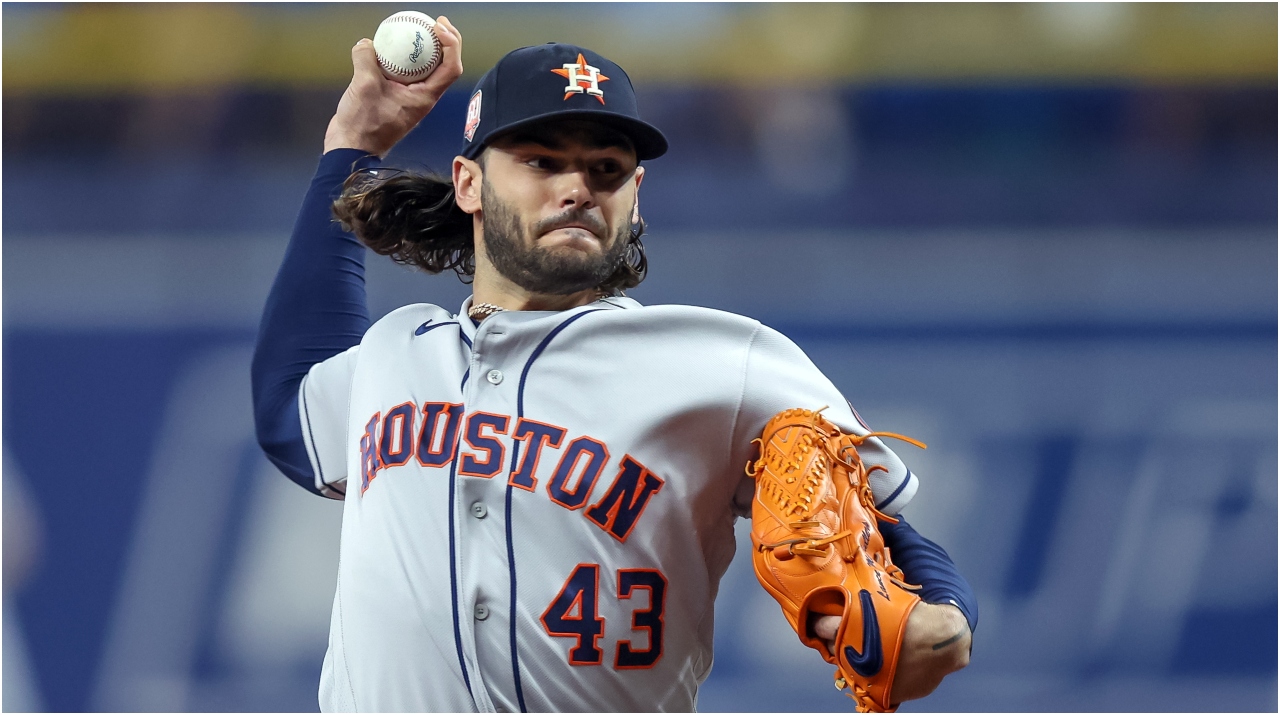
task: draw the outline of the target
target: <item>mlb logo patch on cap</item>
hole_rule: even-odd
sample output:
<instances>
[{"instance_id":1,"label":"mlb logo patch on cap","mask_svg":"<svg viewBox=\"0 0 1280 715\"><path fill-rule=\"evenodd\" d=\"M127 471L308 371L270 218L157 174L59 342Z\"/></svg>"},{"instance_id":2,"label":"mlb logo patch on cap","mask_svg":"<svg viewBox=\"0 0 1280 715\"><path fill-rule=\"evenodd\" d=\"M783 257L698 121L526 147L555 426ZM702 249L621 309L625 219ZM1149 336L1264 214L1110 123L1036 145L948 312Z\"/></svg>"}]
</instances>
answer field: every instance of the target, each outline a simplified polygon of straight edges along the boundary
<instances>
[{"instance_id":1,"label":"mlb logo patch on cap","mask_svg":"<svg viewBox=\"0 0 1280 715\"><path fill-rule=\"evenodd\" d=\"M465 126L464 129L464 136L467 141L471 142L480 123L483 90L477 90L473 95L468 106Z\"/></svg>"}]
</instances>

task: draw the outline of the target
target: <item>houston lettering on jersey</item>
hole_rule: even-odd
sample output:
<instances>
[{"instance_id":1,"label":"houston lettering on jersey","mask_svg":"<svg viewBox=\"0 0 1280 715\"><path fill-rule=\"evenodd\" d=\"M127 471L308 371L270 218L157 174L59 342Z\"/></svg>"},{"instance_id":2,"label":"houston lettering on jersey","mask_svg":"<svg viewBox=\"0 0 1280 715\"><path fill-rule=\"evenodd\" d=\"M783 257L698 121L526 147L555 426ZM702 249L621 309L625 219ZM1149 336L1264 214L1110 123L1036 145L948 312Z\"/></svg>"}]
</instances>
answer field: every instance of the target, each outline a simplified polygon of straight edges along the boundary
<instances>
[{"instance_id":1,"label":"houston lettering on jersey","mask_svg":"<svg viewBox=\"0 0 1280 715\"><path fill-rule=\"evenodd\" d=\"M506 445L499 437L507 436L521 448L507 479L511 486L534 493L539 488L538 470L544 456L557 463L542 488L552 502L570 511L582 510L587 520L624 543L652 497L660 491L665 481L630 455L622 455L612 482L599 501L588 506L591 494L612 459L606 443L586 435L570 438L565 428L531 419L478 411L464 415L464 405L444 402L427 402L418 407L408 401L368 418L360 439L361 493L365 492L382 471L414 462L423 467L445 467L458 458L458 475L490 479L500 474L507 464Z\"/></svg>"}]
</instances>

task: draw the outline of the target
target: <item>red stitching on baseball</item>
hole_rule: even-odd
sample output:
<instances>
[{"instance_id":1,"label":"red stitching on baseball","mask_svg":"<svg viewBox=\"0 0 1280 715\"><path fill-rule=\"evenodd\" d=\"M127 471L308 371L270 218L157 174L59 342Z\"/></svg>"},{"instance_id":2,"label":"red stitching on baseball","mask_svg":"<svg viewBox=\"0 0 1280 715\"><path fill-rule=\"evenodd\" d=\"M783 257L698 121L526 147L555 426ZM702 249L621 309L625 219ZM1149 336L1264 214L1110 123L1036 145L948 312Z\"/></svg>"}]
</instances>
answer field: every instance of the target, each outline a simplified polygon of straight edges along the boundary
<instances>
[{"instance_id":1,"label":"red stitching on baseball","mask_svg":"<svg viewBox=\"0 0 1280 715\"><path fill-rule=\"evenodd\" d=\"M440 58L439 42L434 33L433 26L420 18L413 15L403 14L396 14L384 22L396 21L401 22L407 21L424 27L431 34L433 41L433 50L429 60L425 65L414 70L409 70L387 61L379 53L377 57L379 64L389 71L405 77L412 77L434 69Z\"/></svg>"}]
</instances>

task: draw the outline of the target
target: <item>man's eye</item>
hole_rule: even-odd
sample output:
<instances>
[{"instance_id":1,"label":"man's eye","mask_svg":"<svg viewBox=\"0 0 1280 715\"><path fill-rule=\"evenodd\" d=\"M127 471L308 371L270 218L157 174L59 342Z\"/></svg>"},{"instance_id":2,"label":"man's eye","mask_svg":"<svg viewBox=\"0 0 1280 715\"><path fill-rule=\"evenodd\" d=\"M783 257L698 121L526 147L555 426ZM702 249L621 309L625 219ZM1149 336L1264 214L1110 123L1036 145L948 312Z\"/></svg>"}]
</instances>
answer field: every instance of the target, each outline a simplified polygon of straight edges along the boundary
<instances>
[{"instance_id":1,"label":"man's eye","mask_svg":"<svg viewBox=\"0 0 1280 715\"><path fill-rule=\"evenodd\" d=\"M535 157L526 162L528 165L536 169L543 170L550 170L554 168L554 164L549 158L543 157Z\"/></svg>"},{"instance_id":2,"label":"man's eye","mask_svg":"<svg viewBox=\"0 0 1280 715\"><path fill-rule=\"evenodd\" d=\"M597 172L604 174L613 174L621 171L621 163L614 161L606 161L597 165Z\"/></svg>"}]
</instances>

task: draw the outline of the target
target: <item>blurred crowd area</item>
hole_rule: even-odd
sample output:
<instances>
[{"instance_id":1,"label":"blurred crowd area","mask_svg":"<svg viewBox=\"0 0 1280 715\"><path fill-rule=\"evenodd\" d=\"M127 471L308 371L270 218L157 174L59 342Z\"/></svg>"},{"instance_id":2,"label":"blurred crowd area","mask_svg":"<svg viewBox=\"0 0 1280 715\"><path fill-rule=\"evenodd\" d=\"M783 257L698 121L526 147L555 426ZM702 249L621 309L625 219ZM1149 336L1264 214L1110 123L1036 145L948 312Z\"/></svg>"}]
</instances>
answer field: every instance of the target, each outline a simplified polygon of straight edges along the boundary
<instances>
[{"instance_id":1,"label":"blurred crowd area","mask_svg":"<svg viewBox=\"0 0 1280 715\"><path fill-rule=\"evenodd\" d=\"M947 548L978 593L981 609L972 665L908 711L1276 710L1277 600L1277 12L1275 4L271 4L4 4L3 11L4 710L313 710L333 591L341 505L308 495L275 472L254 444L247 372L258 317L350 67L349 47L398 9L448 15L464 35L466 74L388 161L407 168L446 172L458 145L470 87L499 56L516 47L553 40L584 44L620 63L636 83L641 112L671 138L671 153L650 164L641 197L652 274L632 295L642 302L705 305L757 317L795 339L875 427L921 437L931 448L902 454L923 484L906 517ZM802 647L740 557L723 580L716 615L716 665L700 693L701 711L850 710L820 659ZM468 287L370 259L369 292L374 317L412 301L457 307Z\"/></svg>"},{"instance_id":2,"label":"blurred crowd area","mask_svg":"<svg viewBox=\"0 0 1280 715\"><path fill-rule=\"evenodd\" d=\"M649 224L702 227L1143 223L1268 221L1272 216L1275 46L1274 9L1264 4L655 4L424 5L455 20L464 33L467 73L395 157L408 165L447 173L458 144L468 87L506 50L552 37L605 50L639 82L641 110L669 135L673 149L650 193ZM25 230L86 230L106 222L134 230L283 229L350 70L348 48L398 6L390 5L6 5L4 155L20 170L7 225ZM47 195L77 206L73 211L48 211Z\"/></svg>"}]
</instances>

